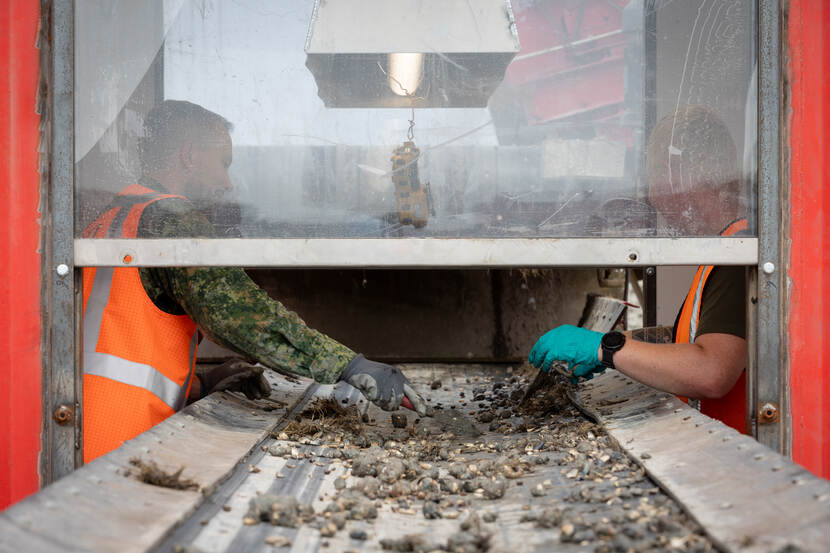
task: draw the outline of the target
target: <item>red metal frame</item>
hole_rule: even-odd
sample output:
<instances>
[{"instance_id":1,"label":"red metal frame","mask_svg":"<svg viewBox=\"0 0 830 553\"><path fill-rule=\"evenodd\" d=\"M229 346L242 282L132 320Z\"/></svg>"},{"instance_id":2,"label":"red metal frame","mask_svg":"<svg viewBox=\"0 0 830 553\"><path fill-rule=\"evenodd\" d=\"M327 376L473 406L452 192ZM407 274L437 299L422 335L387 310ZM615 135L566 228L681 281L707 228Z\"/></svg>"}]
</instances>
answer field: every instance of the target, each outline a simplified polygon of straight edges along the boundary
<instances>
[{"instance_id":1,"label":"red metal frame","mask_svg":"<svg viewBox=\"0 0 830 553\"><path fill-rule=\"evenodd\" d=\"M0 140L3 161L0 165L0 178L4 184L0 189L0 223L3 227L0 241L0 357L0 509L37 490L39 486L38 458L41 447L41 300L40 219L38 211L40 184L38 168L39 118L36 111L39 59L36 44L39 15L39 2L3 0L0 4Z\"/></svg>"},{"instance_id":2,"label":"red metal frame","mask_svg":"<svg viewBox=\"0 0 830 553\"><path fill-rule=\"evenodd\" d=\"M830 280L830 222L826 214L830 207L830 187L828 181L830 110L824 107L830 87L830 57L824 55L827 34L830 30L830 11L823 0L790 0L788 26L789 126L789 222L790 254L788 275L791 282L790 291L788 333L792 422L792 456L795 461L819 476L830 478L830 378L827 372L830 356L830 300L828 296Z\"/></svg>"}]
</instances>

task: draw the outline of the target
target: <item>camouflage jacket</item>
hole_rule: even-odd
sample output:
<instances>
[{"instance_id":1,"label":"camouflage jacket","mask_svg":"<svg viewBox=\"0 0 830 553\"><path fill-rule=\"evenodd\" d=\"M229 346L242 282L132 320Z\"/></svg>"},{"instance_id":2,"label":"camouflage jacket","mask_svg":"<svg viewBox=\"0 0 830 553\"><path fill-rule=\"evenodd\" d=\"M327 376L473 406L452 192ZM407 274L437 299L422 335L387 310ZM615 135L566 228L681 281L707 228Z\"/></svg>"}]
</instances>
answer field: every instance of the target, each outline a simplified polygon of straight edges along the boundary
<instances>
[{"instance_id":1,"label":"camouflage jacket","mask_svg":"<svg viewBox=\"0 0 830 553\"><path fill-rule=\"evenodd\" d=\"M187 268L140 268L140 275L144 289L157 307L171 314L188 314L207 337L225 347L268 367L310 377L321 383L334 383L356 354L350 349L324 334L308 327L300 317L269 296L249 278L243 269L231 267L191 267ZM139 238L214 237L216 231L205 215L187 200L167 199L152 203L143 211L138 230ZM164 192L160 184L146 177L141 180L142 185Z\"/></svg>"}]
</instances>

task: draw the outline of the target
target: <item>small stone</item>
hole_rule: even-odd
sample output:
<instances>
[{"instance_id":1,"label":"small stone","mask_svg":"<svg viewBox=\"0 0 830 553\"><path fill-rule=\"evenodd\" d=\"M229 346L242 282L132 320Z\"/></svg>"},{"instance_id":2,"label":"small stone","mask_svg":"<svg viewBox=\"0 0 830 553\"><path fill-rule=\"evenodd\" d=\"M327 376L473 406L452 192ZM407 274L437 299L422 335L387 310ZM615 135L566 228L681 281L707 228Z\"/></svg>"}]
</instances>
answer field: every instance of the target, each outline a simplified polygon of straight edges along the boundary
<instances>
[{"instance_id":1,"label":"small stone","mask_svg":"<svg viewBox=\"0 0 830 553\"><path fill-rule=\"evenodd\" d=\"M345 527L346 523L346 519L344 515L339 513L337 513L331 516L330 521L336 526L337 530L341 530Z\"/></svg>"},{"instance_id":2,"label":"small stone","mask_svg":"<svg viewBox=\"0 0 830 553\"><path fill-rule=\"evenodd\" d=\"M484 492L485 498L493 500L494 499L499 499L503 497L506 489L506 480L499 478L483 480L480 485Z\"/></svg>"},{"instance_id":3,"label":"small stone","mask_svg":"<svg viewBox=\"0 0 830 553\"><path fill-rule=\"evenodd\" d=\"M422 510L425 519L438 519L443 517L443 516L436 503L429 501L424 503Z\"/></svg>"},{"instance_id":4,"label":"small stone","mask_svg":"<svg viewBox=\"0 0 830 553\"><path fill-rule=\"evenodd\" d=\"M268 453L273 456L286 456L290 455L291 451L291 444L282 442L278 442L271 445L268 449Z\"/></svg>"},{"instance_id":5,"label":"small stone","mask_svg":"<svg viewBox=\"0 0 830 553\"><path fill-rule=\"evenodd\" d=\"M416 549L420 551L424 543L422 536L417 534L413 535L408 535L398 539L386 538L380 540L381 549L402 552L408 552L415 551Z\"/></svg>"},{"instance_id":6,"label":"small stone","mask_svg":"<svg viewBox=\"0 0 830 553\"><path fill-rule=\"evenodd\" d=\"M283 536L276 535L278 536L270 536L265 538L264 542L268 545L275 547L287 547L292 544L291 540Z\"/></svg>"},{"instance_id":7,"label":"small stone","mask_svg":"<svg viewBox=\"0 0 830 553\"><path fill-rule=\"evenodd\" d=\"M392 423L395 428L406 428L407 424L408 424L408 420L405 414L394 413L390 415Z\"/></svg>"},{"instance_id":8,"label":"small stone","mask_svg":"<svg viewBox=\"0 0 830 553\"><path fill-rule=\"evenodd\" d=\"M641 459L646 460L651 458L651 455L647 452L640 455Z\"/></svg>"},{"instance_id":9,"label":"small stone","mask_svg":"<svg viewBox=\"0 0 830 553\"><path fill-rule=\"evenodd\" d=\"M331 522L327 522L321 526L320 531L321 536L326 537L331 537L335 535L337 531L337 528L335 524Z\"/></svg>"},{"instance_id":10,"label":"small stone","mask_svg":"<svg viewBox=\"0 0 830 553\"><path fill-rule=\"evenodd\" d=\"M228 505L223 505L222 508L223 511L227 512L231 511L231 507Z\"/></svg>"},{"instance_id":11,"label":"small stone","mask_svg":"<svg viewBox=\"0 0 830 553\"><path fill-rule=\"evenodd\" d=\"M562 518L562 510L555 508L546 508L536 517L537 527L544 528L553 528L561 524Z\"/></svg>"},{"instance_id":12,"label":"small stone","mask_svg":"<svg viewBox=\"0 0 830 553\"><path fill-rule=\"evenodd\" d=\"M441 388L442 384L441 380L436 379L431 382L430 387L431 390L436 390Z\"/></svg>"},{"instance_id":13,"label":"small stone","mask_svg":"<svg viewBox=\"0 0 830 553\"><path fill-rule=\"evenodd\" d=\"M255 518L251 517L244 517L243 520L243 524L251 526L252 525L256 525L259 521Z\"/></svg>"},{"instance_id":14,"label":"small stone","mask_svg":"<svg viewBox=\"0 0 830 553\"><path fill-rule=\"evenodd\" d=\"M541 497L547 495L547 493L545 489L542 484L538 484L532 488L531 489L531 495L535 497Z\"/></svg>"},{"instance_id":15,"label":"small stone","mask_svg":"<svg viewBox=\"0 0 830 553\"><path fill-rule=\"evenodd\" d=\"M346 486L346 479L341 476L334 479L334 486L336 490L341 490L345 488Z\"/></svg>"},{"instance_id":16,"label":"small stone","mask_svg":"<svg viewBox=\"0 0 830 553\"><path fill-rule=\"evenodd\" d=\"M560 526L560 542L570 542L574 535L575 531L575 527L571 522L566 522Z\"/></svg>"},{"instance_id":17,"label":"small stone","mask_svg":"<svg viewBox=\"0 0 830 553\"><path fill-rule=\"evenodd\" d=\"M491 511L485 511L482 515L481 517L484 522L491 523L496 521L498 517L498 513Z\"/></svg>"}]
</instances>

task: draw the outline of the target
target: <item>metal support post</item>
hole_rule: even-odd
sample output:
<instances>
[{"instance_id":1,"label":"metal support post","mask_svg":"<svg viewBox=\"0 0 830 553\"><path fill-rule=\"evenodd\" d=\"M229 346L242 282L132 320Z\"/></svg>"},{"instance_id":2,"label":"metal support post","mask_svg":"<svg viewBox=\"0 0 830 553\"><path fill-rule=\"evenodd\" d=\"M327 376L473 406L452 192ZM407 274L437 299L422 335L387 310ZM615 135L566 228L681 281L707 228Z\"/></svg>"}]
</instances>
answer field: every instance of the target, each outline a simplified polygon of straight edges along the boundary
<instances>
[{"instance_id":1,"label":"metal support post","mask_svg":"<svg viewBox=\"0 0 830 553\"><path fill-rule=\"evenodd\" d=\"M785 269L781 253L782 205L780 123L781 112L780 41L780 0L760 0L758 18L759 47L758 66L758 212L759 256L757 276L757 345L756 370L750 373L753 392L748 396L755 399L750 407L755 409L758 422L756 437L760 442L785 455L789 455L789 421L787 395L785 391L786 371L782 356L785 349L783 342L781 301L785 295L783 290Z\"/></svg>"},{"instance_id":2,"label":"metal support post","mask_svg":"<svg viewBox=\"0 0 830 553\"><path fill-rule=\"evenodd\" d=\"M42 484L48 484L73 471L81 460L79 376L76 372L76 275L73 258L74 201L73 194L74 150L74 109L73 100L74 2L70 0L56 0L42 3L43 25L50 30L51 40L40 46L50 48L49 67L42 68L48 87L43 138L49 162L43 197L44 228L43 232L44 286L44 377L43 381L44 409L43 452L41 458Z\"/></svg>"}]
</instances>

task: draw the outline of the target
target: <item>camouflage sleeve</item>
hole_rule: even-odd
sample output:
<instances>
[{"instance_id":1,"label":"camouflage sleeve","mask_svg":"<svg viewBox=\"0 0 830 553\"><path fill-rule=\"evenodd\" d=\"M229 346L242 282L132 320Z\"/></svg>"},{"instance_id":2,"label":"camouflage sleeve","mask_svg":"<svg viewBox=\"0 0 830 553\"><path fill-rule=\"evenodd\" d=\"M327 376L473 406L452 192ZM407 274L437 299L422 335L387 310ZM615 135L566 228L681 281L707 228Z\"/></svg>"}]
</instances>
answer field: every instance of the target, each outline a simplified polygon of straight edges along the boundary
<instances>
[{"instance_id":1,"label":"camouflage sleeve","mask_svg":"<svg viewBox=\"0 0 830 553\"><path fill-rule=\"evenodd\" d=\"M168 312L174 312L175 308L188 314L204 334L217 343L266 366L313 378L317 382L334 383L354 356L355 352L324 334L308 327L300 317L269 296L247 276L241 268L192 267L188 268L142 268L142 283L156 305ZM139 230L141 237L213 237L213 228L206 218L188 202L180 200L162 200L148 206L143 215Z\"/></svg>"}]
</instances>

